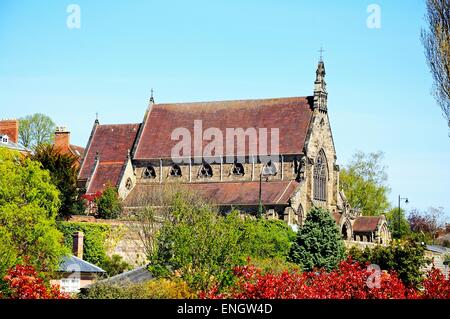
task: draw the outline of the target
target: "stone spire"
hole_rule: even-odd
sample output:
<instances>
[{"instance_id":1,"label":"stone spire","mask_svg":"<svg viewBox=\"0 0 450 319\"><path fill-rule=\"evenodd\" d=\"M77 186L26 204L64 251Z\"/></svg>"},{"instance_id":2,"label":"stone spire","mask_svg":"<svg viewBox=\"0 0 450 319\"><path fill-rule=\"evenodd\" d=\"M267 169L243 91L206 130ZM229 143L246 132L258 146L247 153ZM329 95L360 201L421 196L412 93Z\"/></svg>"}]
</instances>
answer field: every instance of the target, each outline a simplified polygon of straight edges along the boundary
<instances>
[{"instance_id":1,"label":"stone spire","mask_svg":"<svg viewBox=\"0 0 450 319\"><path fill-rule=\"evenodd\" d=\"M323 112L327 112L327 94L325 78L326 72L325 73L325 68L323 60L321 55L316 72L316 79L314 83L314 109L318 109Z\"/></svg>"}]
</instances>

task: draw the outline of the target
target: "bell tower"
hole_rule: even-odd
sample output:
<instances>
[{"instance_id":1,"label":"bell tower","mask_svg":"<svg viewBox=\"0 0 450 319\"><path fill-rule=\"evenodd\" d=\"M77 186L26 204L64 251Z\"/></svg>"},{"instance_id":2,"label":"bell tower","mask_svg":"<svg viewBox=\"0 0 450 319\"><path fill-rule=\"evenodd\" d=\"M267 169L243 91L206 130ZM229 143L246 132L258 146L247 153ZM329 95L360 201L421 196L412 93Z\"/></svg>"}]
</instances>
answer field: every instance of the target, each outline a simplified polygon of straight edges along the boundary
<instances>
[{"instance_id":1,"label":"bell tower","mask_svg":"<svg viewBox=\"0 0 450 319\"><path fill-rule=\"evenodd\" d=\"M318 64L316 72L316 79L314 83L314 103L313 105L314 109L317 109L322 112L327 112L327 94L325 78L326 73L322 56L321 54Z\"/></svg>"}]
</instances>

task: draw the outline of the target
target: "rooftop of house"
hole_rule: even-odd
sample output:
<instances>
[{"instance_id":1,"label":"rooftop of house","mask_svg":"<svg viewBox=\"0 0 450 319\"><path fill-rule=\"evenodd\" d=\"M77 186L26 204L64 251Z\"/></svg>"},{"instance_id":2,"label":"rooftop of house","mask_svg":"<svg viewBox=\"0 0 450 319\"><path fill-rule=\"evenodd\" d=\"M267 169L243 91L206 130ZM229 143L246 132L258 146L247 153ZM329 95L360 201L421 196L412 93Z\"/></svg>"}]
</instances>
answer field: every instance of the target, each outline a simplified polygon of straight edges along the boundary
<instances>
[{"instance_id":1,"label":"rooftop of house","mask_svg":"<svg viewBox=\"0 0 450 319\"><path fill-rule=\"evenodd\" d=\"M63 272L67 272L72 273L70 272L92 273L106 273L105 270L104 270L97 266L93 264L79 258L73 255L69 255L71 256L64 256L62 261L59 267L58 271Z\"/></svg>"}]
</instances>

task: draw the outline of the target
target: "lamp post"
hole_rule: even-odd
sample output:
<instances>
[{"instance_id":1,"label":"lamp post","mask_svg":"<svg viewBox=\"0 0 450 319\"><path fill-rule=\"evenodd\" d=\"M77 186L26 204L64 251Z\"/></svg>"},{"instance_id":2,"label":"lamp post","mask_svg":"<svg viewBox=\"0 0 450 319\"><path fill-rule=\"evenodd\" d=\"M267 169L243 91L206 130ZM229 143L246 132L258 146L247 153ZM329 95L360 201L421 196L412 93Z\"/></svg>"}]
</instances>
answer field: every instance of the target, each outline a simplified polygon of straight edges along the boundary
<instances>
[{"instance_id":1,"label":"lamp post","mask_svg":"<svg viewBox=\"0 0 450 319\"><path fill-rule=\"evenodd\" d=\"M405 204L408 204L409 201L408 198L404 197L401 197L399 194L398 199L398 208L397 225L397 232L398 232L397 236L400 237L401 219L401 200L404 200Z\"/></svg>"}]
</instances>

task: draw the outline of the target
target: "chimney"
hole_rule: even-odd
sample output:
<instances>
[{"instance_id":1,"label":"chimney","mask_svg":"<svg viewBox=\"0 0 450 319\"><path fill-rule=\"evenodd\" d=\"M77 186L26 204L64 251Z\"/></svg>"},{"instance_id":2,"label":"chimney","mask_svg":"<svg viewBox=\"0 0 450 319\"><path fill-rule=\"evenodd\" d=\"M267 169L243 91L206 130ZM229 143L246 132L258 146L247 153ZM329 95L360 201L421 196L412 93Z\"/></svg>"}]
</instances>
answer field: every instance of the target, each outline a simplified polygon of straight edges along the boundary
<instances>
[{"instance_id":1,"label":"chimney","mask_svg":"<svg viewBox=\"0 0 450 319\"><path fill-rule=\"evenodd\" d=\"M19 129L19 121L15 119L11 120L0 120L0 134L4 134L8 135L10 141L15 142L13 143L18 143Z\"/></svg>"},{"instance_id":2,"label":"chimney","mask_svg":"<svg viewBox=\"0 0 450 319\"><path fill-rule=\"evenodd\" d=\"M64 127L57 127L55 133L55 139L54 143L55 147L63 149L67 149L69 147L70 141L70 132Z\"/></svg>"},{"instance_id":3,"label":"chimney","mask_svg":"<svg viewBox=\"0 0 450 319\"><path fill-rule=\"evenodd\" d=\"M79 231L78 231L73 234L73 255L81 259L83 259L83 248L84 236L83 232Z\"/></svg>"}]
</instances>

